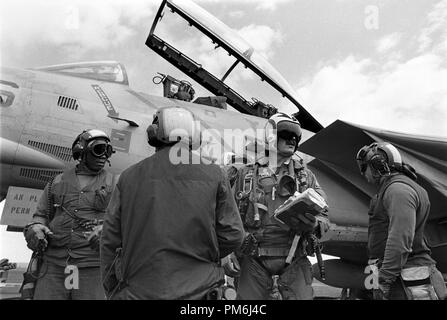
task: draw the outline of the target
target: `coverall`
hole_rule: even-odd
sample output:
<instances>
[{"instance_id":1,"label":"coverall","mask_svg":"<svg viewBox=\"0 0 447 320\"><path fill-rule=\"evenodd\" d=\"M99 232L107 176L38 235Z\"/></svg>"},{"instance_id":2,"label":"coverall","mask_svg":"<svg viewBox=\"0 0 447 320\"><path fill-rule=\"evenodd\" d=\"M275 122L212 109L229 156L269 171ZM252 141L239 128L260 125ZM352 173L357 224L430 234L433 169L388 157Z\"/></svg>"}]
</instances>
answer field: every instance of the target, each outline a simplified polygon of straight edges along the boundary
<instances>
[{"instance_id":1,"label":"coverall","mask_svg":"<svg viewBox=\"0 0 447 320\"><path fill-rule=\"evenodd\" d=\"M53 233L48 240L48 247L43 256L43 264L40 270L41 278L37 280L34 296L34 299L50 300L59 299L104 299L105 295L101 285L99 251L92 248L87 238L92 229L92 223L103 219L107 205L112 193L114 178L112 174L103 169L97 173L93 173L80 164L73 168L68 170L54 178L53 182L46 186L38 204L37 210L33 217L34 221L44 221ZM81 188L77 175L85 175L89 182L85 187Z\"/></svg>"},{"instance_id":2,"label":"coverall","mask_svg":"<svg viewBox=\"0 0 447 320\"><path fill-rule=\"evenodd\" d=\"M404 289L404 283L400 277L402 270L413 267L428 266L430 270L430 280L442 300L445 295L445 286L442 276L435 266L436 262L431 258L429 249L424 238L424 228L429 215L430 203L427 193L420 185L402 173L392 173L389 177L385 177L381 182L378 194L371 199L370 209L368 245L370 259L379 259L379 283L391 284L390 299L409 299Z\"/></svg>"},{"instance_id":3,"label":"coverall","mask_svg":"<svg viewBox=\"0 0 447 320\"><path fill-rule=\"evenodd\" d=\"M172 164L169 156L171 147L165 147L150 157L132 166L123 172L113 193L104 224L101 242L101 265L105 288L109 298L116 299L203 299L211 289L219 287L224 281L224 272L219 260L237 249L243 240L243 227L226 175L219 166L212 164L203 164L193 153L191 162L201 164Z\"/></svg>"}]
</instances>

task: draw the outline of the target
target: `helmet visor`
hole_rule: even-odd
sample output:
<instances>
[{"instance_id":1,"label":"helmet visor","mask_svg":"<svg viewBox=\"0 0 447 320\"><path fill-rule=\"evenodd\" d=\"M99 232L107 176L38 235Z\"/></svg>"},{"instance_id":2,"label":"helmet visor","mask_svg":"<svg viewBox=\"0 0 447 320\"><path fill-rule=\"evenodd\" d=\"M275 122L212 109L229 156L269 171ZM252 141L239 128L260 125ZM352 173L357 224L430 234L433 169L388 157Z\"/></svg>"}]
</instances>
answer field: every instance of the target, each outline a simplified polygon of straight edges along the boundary
<instances>
[{"instance_id":1,"label":"helmet visor","mask_svg":"<svg viewBox=\"0 0 447 320\"><path fill-rule=\"evenodd\" d=\"M94 157L103 157L104 155L108 158L112 155L113 151L113 147L110 144L103 140L94 140L89 144L88 148Z\"/></svg>"},{"instance_id":2,"label":"helmet visor","mask_svg":"<svg viewBox=\"0 0 447 320\"><path fill-rule=\"evenodd\" d=\"M281 134L291 134L295 135L298 140L298 143L301 138L301 130L300 126L298 122L288 121L282 121L278 123L277 128L278 136L281 137Z\"/></svg>"},{"instance_id":3,"label":"helmet visor","mask_svg":"<svg viewBox=\"0 0 447 320\"><path fill-rule=\"evenodd\" d=\"M279 132L278 133L278 137L284 140L291 141L289 140L293 140L296 144L298 143L298 139L295 133L294 132L286 131L281 131Z\"/></svg>"}]
</instances>

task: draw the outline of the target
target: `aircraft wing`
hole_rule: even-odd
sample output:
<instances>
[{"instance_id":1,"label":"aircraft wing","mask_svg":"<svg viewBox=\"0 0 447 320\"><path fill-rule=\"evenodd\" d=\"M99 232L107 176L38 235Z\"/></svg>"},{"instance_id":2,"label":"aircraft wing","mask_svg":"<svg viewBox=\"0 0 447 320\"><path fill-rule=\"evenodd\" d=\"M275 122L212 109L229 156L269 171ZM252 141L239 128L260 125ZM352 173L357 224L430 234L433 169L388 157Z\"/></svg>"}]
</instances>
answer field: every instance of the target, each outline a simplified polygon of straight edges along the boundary
<instances>
[{"instance_id":1,"label":"aircraft wing","mask_svg":"<svg viewBox=\"0 0 447 320\"><path fill-rule=\"evenodd\" d=\"M338 120L322 130L306 141L299 147L300 151L317 158L309 163L309 167L313 170L329 197L330 215L331 221L338 225L349 226L367 226L367 214L369 198L376 192L374 186L368 184L359 173L355 158L356 154L360 148L373 142L387 141L393 144L401 153L404 162L411 164L416 170L418 177L418 183L424 187L428 192L431 204L431 209L426 228L426 234L427 240L432 249L432 253L441 268L447 270L447 213L445 209L447 205L447 139L435 137L425 137L382 130L353 124ZM339 247L334 249L341 257L345 254ZM349 239L349 243L356 239Z\"/></svg>"}]
</instances>

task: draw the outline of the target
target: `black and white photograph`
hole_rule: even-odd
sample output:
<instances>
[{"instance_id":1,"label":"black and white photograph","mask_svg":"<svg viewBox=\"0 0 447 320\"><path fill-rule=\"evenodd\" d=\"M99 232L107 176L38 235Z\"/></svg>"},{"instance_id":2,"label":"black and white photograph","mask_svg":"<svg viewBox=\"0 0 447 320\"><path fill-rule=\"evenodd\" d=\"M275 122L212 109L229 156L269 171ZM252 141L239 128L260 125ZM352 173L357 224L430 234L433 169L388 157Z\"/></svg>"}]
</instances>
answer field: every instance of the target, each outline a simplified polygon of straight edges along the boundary
<instances>
[{"instance_id":1,"label":"black and white photograph","mask_svg":"<svg viewBox=\"0 0 447 320\"><path fill-rule=\"evenodd\" d=\"M1 0L0 11L0 300L176 300L165 314L177 318L270 318L278 314L280 300L447 300L447 0L410 1L406 0L130 0Z\"/></svg>"}]
</instances>

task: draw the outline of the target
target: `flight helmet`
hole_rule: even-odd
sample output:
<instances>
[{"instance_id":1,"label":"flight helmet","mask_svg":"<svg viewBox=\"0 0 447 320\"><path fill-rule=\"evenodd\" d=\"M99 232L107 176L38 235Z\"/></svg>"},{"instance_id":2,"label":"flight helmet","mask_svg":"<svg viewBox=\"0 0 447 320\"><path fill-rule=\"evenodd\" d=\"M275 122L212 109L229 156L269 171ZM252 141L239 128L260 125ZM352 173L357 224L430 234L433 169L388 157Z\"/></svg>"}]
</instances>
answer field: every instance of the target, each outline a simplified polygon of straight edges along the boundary
<instances>
[{"instance_id":1,"label":"flight helmet","mask_svg":"<svg viewBox=\"0 0 447 320\"><path fill-rule=\"evenodd\" d=\"M177 107L165 107L158 110L154 116L153 123L147 127L147 137L149 145L158 148L175 144L178 142L188 144L192 151L200 147L201 141L201 134L199 122L195 120L193 113L187 109L175 106Z\"/></svg>"},{"instance_id":2,"label":"flight helmet","mask_svg":"<svg viewBox=\"0 0 447 320\"><path fill-rule=\"evenodd\" d=\"M371 164L371 167L376 171L376 175L382 176L389 175L392 171L401 170L402 166L402 158L400 152L391 144L387 142L375 142L370 145L362 147L358 152L356 158L357 163L362 176L366 170L368 164Z\"/></svg>"},{"instance_id":3,"label":"flight helmet","mask_svg":"<svg viewBox=\"0 0 447 320\"><path fill-rule=\"evenodd\" d=\"M296 144L295 151L297 150L302 135L301 126L299 122L295 117L287 115L286 113L278 112L270 117L266 125L266 143L269 144L276 141L278 136L285 139L290 139L291 136L294 136L297 142ZM275 130L277 136L275 138ZM276 139L275 141L272 139Z\"/></svg>"},{"instance_id":4,"label":"flight helmet","mask_svg":"<svg viewBox=\"0 0 447 320\"><path fill-rule=\"evenodd\" d=\"M72 155L75 160L82 160L83 156L86 152L91 152L93 156L97 157L101 157L106 156L106 158L110 158L115 151L110 143L110 139L108 135L104 132L100 130L96 129L89 129L84 131L77 136L72 145Z\"/></svg>"}]
</instances>

